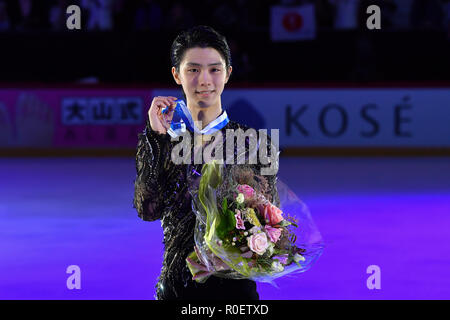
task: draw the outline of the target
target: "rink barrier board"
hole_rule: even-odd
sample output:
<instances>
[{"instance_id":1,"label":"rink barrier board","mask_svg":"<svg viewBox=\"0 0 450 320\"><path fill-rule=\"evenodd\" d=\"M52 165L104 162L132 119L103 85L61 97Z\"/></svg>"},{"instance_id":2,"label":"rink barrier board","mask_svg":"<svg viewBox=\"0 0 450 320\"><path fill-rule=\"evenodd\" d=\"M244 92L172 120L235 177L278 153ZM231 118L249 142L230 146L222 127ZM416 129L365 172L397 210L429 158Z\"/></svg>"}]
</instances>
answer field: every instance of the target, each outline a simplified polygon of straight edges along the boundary
<instances>
[{"instance_id":1,"label":"rink barrier board","mask_svg":"<svg viewBox=\"0 0 450 320\"><path fill-rule=\"evenodd\" d=\"M351 85L293 86L267 88L263 86L257 87L253 84L246 87L233 86L222 94L222 104L232 119L255 128L279 128L279 139L282 156L319 155L447 155L450 147L450 85L442 84L435 87L414 85L394 87L378 85L356 87ZM0 89L0 122L10 118L10 125L0 127L0 148L2 156L51 154L58 155L132 155L137 143L137 135L143 130L148 108L153 97L159 95L179 95L179 89L138 86L134 88L115 86L82 86L66 87L18 86ZM35 107L53 110L51 121L38 123L33 127L27 113ZM255 119L254 123L244 123Z\"/></svg>"}]
</instances>

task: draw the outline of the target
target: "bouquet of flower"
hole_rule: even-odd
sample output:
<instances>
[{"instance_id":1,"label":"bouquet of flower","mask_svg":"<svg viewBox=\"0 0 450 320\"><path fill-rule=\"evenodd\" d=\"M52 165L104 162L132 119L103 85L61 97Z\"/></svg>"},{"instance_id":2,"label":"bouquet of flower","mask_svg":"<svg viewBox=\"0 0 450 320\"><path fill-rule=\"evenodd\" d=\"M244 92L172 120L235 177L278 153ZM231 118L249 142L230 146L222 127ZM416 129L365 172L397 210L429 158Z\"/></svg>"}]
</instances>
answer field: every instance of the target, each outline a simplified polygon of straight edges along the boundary
<instances>
[{"instance_id":1,"label":"bouquet of flower","mask_svg":"<svg viewBox=\"0 0 450 320\"><path fill-rule=\"evenodd\" d=\"M191 192L193 199L193 208L197 217L195 233L195 249L186 260L194 279L199 282L204 282L211 275L236 279L246 278L266 282L287 274L306 271L322 252L322 239L314 225L306 207L288 188L270 189L266 177L255 174L250 165L226 166L214 162L203 165L201 180L197 190Z\"/></svg>"}]
</instances>

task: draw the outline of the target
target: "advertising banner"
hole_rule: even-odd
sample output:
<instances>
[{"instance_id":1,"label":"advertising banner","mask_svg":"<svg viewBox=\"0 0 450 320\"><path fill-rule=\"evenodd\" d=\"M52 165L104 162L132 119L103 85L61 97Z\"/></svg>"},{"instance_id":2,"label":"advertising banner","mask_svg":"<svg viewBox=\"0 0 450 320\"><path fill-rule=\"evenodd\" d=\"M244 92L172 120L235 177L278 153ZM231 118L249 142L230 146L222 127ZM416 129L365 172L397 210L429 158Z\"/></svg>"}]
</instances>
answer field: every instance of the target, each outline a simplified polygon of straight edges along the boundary
<instances>
[{"instance_id":1,"label":"advertising banner","mask_svg":"<svg viewBox=\"0 0 450 320\"><path fill-rule=\"evenodd\" d=\"M222 94L222 107L227 111L229 118L256 129L279 130L280 147L300 148L305 147L425 147L430 148L450 147L450 89L406 88L385 89L381 88L356 89L352 88L326 89L319 88L297 89L229 89ZM153 96L168 95L183 98L179 89L93 89L0 89L0 148L26 147L47 148L136 148L138 133L142 132Z\"/></svg>"}]
</instances>

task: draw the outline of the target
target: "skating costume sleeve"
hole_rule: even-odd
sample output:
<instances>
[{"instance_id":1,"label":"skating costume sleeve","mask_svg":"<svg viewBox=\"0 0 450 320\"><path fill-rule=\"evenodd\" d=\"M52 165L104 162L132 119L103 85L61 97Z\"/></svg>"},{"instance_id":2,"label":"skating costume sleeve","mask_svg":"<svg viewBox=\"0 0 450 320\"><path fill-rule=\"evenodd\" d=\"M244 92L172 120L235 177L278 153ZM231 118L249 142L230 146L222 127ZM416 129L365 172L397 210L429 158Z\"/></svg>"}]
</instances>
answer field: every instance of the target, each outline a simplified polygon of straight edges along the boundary
<instances>
[{"instance_id":1,"label":"skating costume sleeve","mask_svg":"<svg viewBox=\"0 0 450 320\"><path fill-rule=\"evenodd\" d=\"M170 205L173 191L170 185L171 173L173 170L173 164L170 159L171 149L172 148L170 136L167 134L161 134L152 130L148 118L144 131L138 135L138 141L136 153L136 174L134 194L133 207L137 209L138 215L143 221L153 221L161 218L163 213Z\"/></svg>"}]
</instances>

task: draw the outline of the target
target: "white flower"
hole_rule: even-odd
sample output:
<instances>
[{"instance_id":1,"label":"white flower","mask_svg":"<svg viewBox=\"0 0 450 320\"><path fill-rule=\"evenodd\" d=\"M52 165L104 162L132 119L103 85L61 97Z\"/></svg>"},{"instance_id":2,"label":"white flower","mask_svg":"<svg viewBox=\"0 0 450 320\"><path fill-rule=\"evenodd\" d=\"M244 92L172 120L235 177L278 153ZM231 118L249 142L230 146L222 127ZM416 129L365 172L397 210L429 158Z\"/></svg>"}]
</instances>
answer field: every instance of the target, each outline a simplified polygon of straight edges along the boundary
<instances>
[{"instance_id":1,"label":"white flower","mask_svg":"<svg viewBox=\"0 0 450 320\"><path fill-rule=\"evenodd\" d=\"M238 238L234 237L232 239L233 242L237 241L237 239Z\"/></svg>"},{"instance_id":2,"label":"white flower","mask_svg":"<svg viewBox=\"0 0 450 320\"><path fill-rule=\"evenodd\" d=\"M246 232L245 230L244 235L247 236L248 234L247 230Z\"/></svg>"},{"instance_id":3,"label":"white flower","mask_svg":"<svg viewBox=\"0 0 450 320\"><path fill-rule=\"evenodd\" d=\"M297 253L296 253L293 258L294 261L297 262L301 261L305 261L305 258L301 255Z\"/></svg>"},{"instance_id":4,"label":"white flower","mask_svg":"<svg viewBox=\"0 0 450 320\"><path fill-rule=\"evenodd\" d=\"M276 272L280 272L284 270L284 266L277 260L275 261L273 261L271 266L274 271Z\"/></svg>"},{"instance_id":5,"label":"white flower","mask_svg":"<svg viewBox=\"0 0 450 320\"><path fill-rule=\"evenodd\" d=\"M242 204L244 201L244 195L243 193L239 193L236 199L236 200L238 204Z\"/></svg>"}]
</instances>

